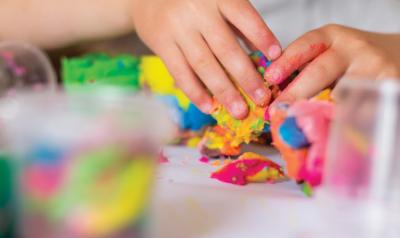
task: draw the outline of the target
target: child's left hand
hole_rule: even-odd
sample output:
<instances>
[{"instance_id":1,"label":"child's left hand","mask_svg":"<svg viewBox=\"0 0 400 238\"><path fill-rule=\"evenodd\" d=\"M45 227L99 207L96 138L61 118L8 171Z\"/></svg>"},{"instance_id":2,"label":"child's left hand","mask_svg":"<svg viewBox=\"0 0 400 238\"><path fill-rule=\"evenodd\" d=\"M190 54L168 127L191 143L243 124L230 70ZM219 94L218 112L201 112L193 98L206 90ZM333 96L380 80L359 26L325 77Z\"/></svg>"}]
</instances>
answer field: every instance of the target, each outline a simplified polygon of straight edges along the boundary
<instances>
[{"instance_id":1,"label":"child's left hand","mask_svg":"<svg viewBox=\"0 0 400 238\"><path fill-rule=\"evenodd\" d=\"M297 70L301 70L300 74L294 79L278 98L277 101L290 101L295 99L308 98L313 96L322 90L334 85L339 78L343 76L378 79L391 78L400 78L400 34L380 34L362 31L338 25L328 25L307 33L295 41L284 51L283 55L270 66L266 71L264 76L267 81L272 84L279 84L285 81L291 74Z\"/></svg>"}]
</instances>

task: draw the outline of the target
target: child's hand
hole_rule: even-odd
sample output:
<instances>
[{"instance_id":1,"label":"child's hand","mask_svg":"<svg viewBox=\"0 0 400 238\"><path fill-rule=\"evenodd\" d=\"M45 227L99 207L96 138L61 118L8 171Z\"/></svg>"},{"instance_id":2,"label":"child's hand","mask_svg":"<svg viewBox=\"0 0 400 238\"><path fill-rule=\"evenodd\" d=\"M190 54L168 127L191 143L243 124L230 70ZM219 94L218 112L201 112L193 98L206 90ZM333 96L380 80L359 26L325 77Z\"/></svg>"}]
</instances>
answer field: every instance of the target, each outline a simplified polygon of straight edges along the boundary
<instances>
[{"instance_id":1,"label":"child's hand","mask_svg":"<svg viewBox=\"0 0 400 238\"><path fill-rule=\"evenodd\" d=\"M337 25L329 25L310 32L304 35L291 44L284 52L281 57L270 66L266 71L264 76L267 81L273 84L279 84L286 80L291 74L297 70L302 70L298 76L294 79L279 97L277 101L290 101L296 99L312 97L320 91L335 84L338 79L342 76L373 78L380 79L394 77L400 78L400 35L379 34L362 31Z\"/></svg>"},{"instance_id":2,"label":"child's hand","mask_svg":"<svg viewBox=\"0 0 400 238\"><path fill-rule=\"evenodd\" d=\"M233 116L240 118L244 117L248 111L247 106L236 87L229 79L228 73L232 75L238 85L259 105L266 104L270 99L270 92L264 85L262 78L256 70L246 53L241 47L235 36L235 32L239 32L248 43L262 52L271 59L277 59L281 53L280 45L263 20L248 0L134 0L134 10L133 17L136 29L143 41L156 53L163 59L177 84L202 111L209 113L213 107L213 102L211 94L215 96L217 100L226 106Z\"/></svg>"}]
</instances>

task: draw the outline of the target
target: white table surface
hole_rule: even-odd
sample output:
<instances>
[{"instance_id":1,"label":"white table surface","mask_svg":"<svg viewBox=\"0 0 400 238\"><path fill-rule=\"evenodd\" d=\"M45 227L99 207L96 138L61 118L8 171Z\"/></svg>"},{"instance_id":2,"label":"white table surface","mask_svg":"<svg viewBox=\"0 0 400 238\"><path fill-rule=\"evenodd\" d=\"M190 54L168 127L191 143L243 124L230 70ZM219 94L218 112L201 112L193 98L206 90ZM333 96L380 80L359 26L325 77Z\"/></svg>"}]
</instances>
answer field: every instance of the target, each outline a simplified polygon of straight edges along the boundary
<instances>
[{"instance_id":1,"label":"white table surface","mask_svg":"<svg viewBox=\"0 0 400 238\"><path fill-rule=\"evenodd\" d=\"M270 237L276 238L285 237L310 237L309 233L318 222L314 199L305 197L296 184L290 181L274 184L252 184L245 186L237 186L223 183L210 178L210 173L218 168L199 162L200 155L196 150L182 147L166 147L165 153L170 162L161 165L158 172L154 202L153 225L154 238L213 238ZM282 163L277 152L271 148L263 148L261 153L278 162ZM260 149L252 147L252 151Z\"/></svg>"}]
</instances>

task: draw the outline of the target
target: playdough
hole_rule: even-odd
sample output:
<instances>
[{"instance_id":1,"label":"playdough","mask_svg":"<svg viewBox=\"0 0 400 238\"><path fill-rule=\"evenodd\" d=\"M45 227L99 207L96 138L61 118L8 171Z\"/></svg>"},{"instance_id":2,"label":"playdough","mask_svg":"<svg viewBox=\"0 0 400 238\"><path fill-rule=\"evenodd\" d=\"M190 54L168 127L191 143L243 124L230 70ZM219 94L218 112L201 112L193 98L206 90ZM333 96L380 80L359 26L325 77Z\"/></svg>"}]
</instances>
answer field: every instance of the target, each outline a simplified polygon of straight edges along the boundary
<instances>
[{"instance_id":1,"label":"playdough","mask_svg":"<svg viewBox=\"0 0 400 238\"><path fill-rule=\"evenodd\" d=\"M212 115L216 120L218 126L210 129L206 132L202 141L200 144L200 149L202 153L212 157L216 157L220 155L232 156L236 156L240 154L240 146L244 143L248 144L253 141L257 141L261 134L265 132L269 128L268 123L268 117L266 117L267 106L258 106L246 95L242 91L242 94L246 101L249 107L249 114L244 120L238 120L232 117L226 108L221 104L215 102L215 109ZM250 57L261 74L269 65L271 63L259 52L255 52ZM272 97L275 98L278 92L277 87L269 86L269 87L273 93Z\"/></svg>"},{"instance_id":2,"label":"playdough","mask_svg":"<svg viewBox=\"0 0 400 238\"><path fill-rule=\"evenodd\" d=\"M139 58L129 55L121 55L113 57L100 53L98 54L92 54L76 58L64 58L62 62L62 76L64 88L68 91L70 91L84 87L103 86L109 86L118 87L129 90L135 91L139 90L140 86L139 82L140 72L139 68L140 62Z\"/></svg>"},{"instance_id":3,"label":"playdough","mask_svg":"<svg viewBox=\"0 0 400 238\"><path fill-rule=\"evenodd\" d=\"M308 192L310 188L306 186L314 187L320 185L322 178L322 171L325 158L326 149L329 129L333 114L334 103L329 99L329 91L325 91L316 97L310 100L303 100L297 101L291 104L284 103L280 103L275 107L270 109L271 123L271 128L273 139L273 144L280 152L285 160L289 177L300 183L307 183L305 188Z\"/></svg>"},{"instance_id":4,"label":"playdough","mask_svg":"<svg viewBox=\"0 0 400 238\"><path fill-rule=\"evenodd\" d=\"M175 86L174 81L167 69L159 57L155 56L147 56L137 57L129 55L120 55L112 57L106 54L98 53L75 58L64 58L62 64L62 72L64 88L69 92L85 88L108 86L115 87L132 92L136 92L140 90L149 92L160 100L170 108L171 114L175 121L179 126L181 130L188 130L199 131L206 126L215 124L215 120L209 115L204 114L193 104L189 100L182 91Z\"/></svg>"},{"instance_id":5,"label":"playdough","mask_svg":"<svg viewBox=\"0 0 400 238\"><path fill-rule=\"evenodd\" d=\"M210 177L218 180L222 182L238 185L245 185L249 183L273 183L284 180L286 178L282 169L279 165L268 159L260 155L254 153L248 152L240 156L239 159L233 161L224 166L220 169L213 173Z\"/></svg>"}]
</instances>

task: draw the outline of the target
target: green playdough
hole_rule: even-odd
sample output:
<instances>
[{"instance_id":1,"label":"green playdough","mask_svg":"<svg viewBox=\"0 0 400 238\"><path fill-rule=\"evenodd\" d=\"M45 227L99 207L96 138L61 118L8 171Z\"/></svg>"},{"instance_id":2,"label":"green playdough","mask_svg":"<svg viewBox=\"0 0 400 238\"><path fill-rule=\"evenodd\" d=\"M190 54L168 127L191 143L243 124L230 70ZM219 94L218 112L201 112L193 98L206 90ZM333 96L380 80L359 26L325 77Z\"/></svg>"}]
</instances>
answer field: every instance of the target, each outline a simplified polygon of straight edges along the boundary
<instances>
[{"instance_id":1,"label":"green playdough","mask_svg":"<svg viewBox=\"0 0 400 238\"><path fill-rule=\"evenodd\" d=\"M68 92L75 89L85 87L112 86L135 91L139 90L140 86L139 79L140 75L140 71L139 67L140 63L140 59L131 55L121 55L112 57L105 54L97 53L99 54L91 54L75 58L64 58L62 62L62 75L64 87Z\"/></svg>"},{"instance_id":2,"label":"green playdough","mask_svg":"<svg viewBox=\"0 0 400 238\"><path fill-rule=\"evenodd\" d=\"M0 238L9 238L13 237L12 233L13 223L13 219L12 188L13 184L12 179L12 171L11 167L10 160L7 155L0 151Z\"/></svg>"}]
</instances>

